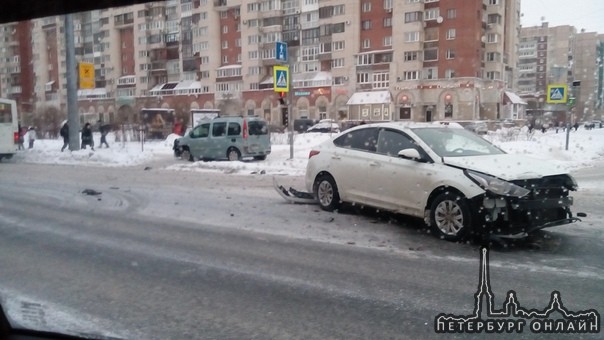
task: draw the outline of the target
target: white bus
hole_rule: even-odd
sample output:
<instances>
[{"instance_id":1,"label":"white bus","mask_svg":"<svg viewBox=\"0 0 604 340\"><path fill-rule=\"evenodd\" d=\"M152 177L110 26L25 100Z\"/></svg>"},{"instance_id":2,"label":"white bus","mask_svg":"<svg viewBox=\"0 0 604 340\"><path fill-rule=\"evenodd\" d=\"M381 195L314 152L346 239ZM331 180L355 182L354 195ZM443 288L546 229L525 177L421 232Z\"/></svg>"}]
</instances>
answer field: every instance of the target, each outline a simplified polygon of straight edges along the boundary
<instances>
[{"instance_id":1,"label":"white bus","mask_svg":"<svg viewBox=\"0 0 604 340\"><path fill-rule=\"evenodd\" d=\"M15 154L18 146L19 134L18 128L17 105L15 100L5 99L0 98L0 161L4 158L10 159Z\"/></svg>"}]
</instances>

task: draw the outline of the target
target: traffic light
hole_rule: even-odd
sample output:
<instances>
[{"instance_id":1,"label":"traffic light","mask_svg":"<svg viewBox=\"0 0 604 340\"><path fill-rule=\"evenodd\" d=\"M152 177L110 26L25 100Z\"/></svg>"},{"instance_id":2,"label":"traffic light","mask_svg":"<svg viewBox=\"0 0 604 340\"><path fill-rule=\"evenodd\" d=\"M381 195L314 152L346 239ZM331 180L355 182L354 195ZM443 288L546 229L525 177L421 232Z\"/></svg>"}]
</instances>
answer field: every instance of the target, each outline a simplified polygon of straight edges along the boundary
<instances>
[{"instance_id":1,"label":"traffic light","mask_svg":"<svg viewBox=\"0 0 604 340\"><path fill-rule=\"evenodd\" d=\"M287 105L285 98L286 97L286 93L284 92L279 92L279 101L280 105L285 106Z\"/></svg>"},{"instance_id":2,"label":"traffic light","mask_svg":"<svg viewBox=\"0 0 604 340\"><path fill-rule=\"evenodd\" d=\"M281 108L282 122L284 127L288 127L289 125L288 109L287 106Z\"/></svg>"}]
</instances>

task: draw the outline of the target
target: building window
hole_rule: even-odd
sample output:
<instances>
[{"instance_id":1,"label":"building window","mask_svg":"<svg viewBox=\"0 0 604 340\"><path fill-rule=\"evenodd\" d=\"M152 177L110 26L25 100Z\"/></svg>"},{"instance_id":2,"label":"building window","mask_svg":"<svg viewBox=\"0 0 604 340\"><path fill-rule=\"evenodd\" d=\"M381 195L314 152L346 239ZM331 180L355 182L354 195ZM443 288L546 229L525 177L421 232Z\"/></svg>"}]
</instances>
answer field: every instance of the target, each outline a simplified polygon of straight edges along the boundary
<instances>
[{"instance_id":1,"label":"building window","mask_svg":"<svg viewBox=\"0 0 604 340\"><path fill-rule=\"evenodd\" d=\"M427 80L433 80L438 79L438 70L436 67L432 67L430 68L425 68L423 71L423 78Z\"/></svg>"},{"instance_id":2,"label":"building window","mask_svg":"<svg viewBox=\"0 0 604 340\"><path fill-rule=\"evenodd\" d=\"M389 74L388 72L385 72L381 73L377 73L373 74L373 89L385 89L389 88Z\"/></svg>"},{"instance_id":3,"label":"building window","mask_svg":"<svg viewBox=\"0 0 604 340\"><path fill-rule=\"evenodd\" d=\"M500 72L496 71L490 71L486 73L486 78L492 80L499 80L501 79Z\"/></svg>"},{"instance_id":4,"label":"building window","mask_svg":"<svg viewBox=\"0 0 604 340\"><path fill-rule=\"evenodd\" d=\"M338 58L331 60L331 68L340 68L344 67L345 63L345 59L343 58Z\"/></svg>"},{"instance_id":5,"label":"building window","mask_svg":"<svg viewBox=\"0 0 604 340\"><path fill-rule=\"evenodd\" d=\"M222 49L227 49L228 47L228 41L224 40L226 41L222 41Z\"/></svg>"},{"instance_id":6,"label":"building window","mask_svg":"<svg viewBox=\"0 0 604 340\"><path fill-rule=\"evenodd\" d=\"M451 28L447 30L446 37L447 40L454 40L456 37L456 30L455 28Z\"/></svg>"},{"instance_id":7,"label":"building window","mask_svg":"<svg viewBox=\"0 0 604 340\"><path fill-rule=\"evenodd\" d=\"M222 28L222 33L226 33L224 34L228 33L228 27L227 25L223 25Z\"/></svg>"},{"instance_id":8,"label":"building window","mask_svg":"<svg viewBox=\"0 0 604 340\"><path fill-rule=\"evenodd\" d=\"M447 69L445 72L445 78L449 79L454 78L455 78L455 71L452 69Z\"/></svg>"},{"instance_id":9,"label":"building window","mask_svg":"<svg viewBox=\"0 0 604 340\"><path fill-rule=\"evenodd\" d=\"M455 50L453 49L448 49L446 53L446 59L454 59L455 57Z\"/></svg>"},{"instance_id":10,"label":"building window","mask_svg":"<svg viewBox=\"0 0 604 340\"><path fill-rule=\"evenodd\" d=\"M422 19L422 12L417 11L415 12L408 12L404 14L404 19L406 24L407 23L421 21Z\"/></svg>"},{"instance_id":11,"label":"building window","mask_svg":"<svg viewBox=\"0 0 604 340\"><path fill-rule=\"evenodd\" d=\"M366 48L370 48L371 45L370 40L371 39L366 39L364 40L363 41L363 48L368 49Z\"/></svg>"},{"instance_id":12,"label":"building window","mask_svg":"<svg viewBox=\"0 0 604 340\"><path fill-rule=\"evenodd\" d=\"M384 0L384 5L384 9L389 10L393 9L393 0Z\"/></svg>"},{"instance_id":13,"label":"building window","mask_svg":"<svg viewBox=\"0 0 604 340\"><path fill-rule=\"evenodd\" d=\"M492 62L497 62L501 61L501 54L497 52L488 52L487 55L487 61Z\"/></svg>"},{"instance_id":14,"label":"building window","mask_svg":"<svg viewBox=\"0 0 604 340\"><path fill-rule=\"evenodd\" d=\"M405 42L417 42L419 41L420 33L416 31L417 32L405 32Z\"/></svg>"},{"instance_id":15,"label":"building window","mask_svg":"<svg viewBox=\"0 0 604 340\"><path fill-rule=\"evenodd\" d=\"M438 48L434 48L432 49L428 49L424 50L424 61L434 61L438 60Z\"/></svg>"},{"instance_id":16,"label":"building window","mask_svg":"<svg viewBox=\"0 0 604 340\"><path fill-rule=\"evenodd\" d=\"M425 21L432 20L436 20L439 16L439 8L432 8L424 11L424 19Z\"/></svg>"},{"instance_id":17,"label":"building window","mask_svg":"<svg viewBox=\"0 0 604 340\"><path fill-rule=\"evenodd\" d=\"M332 43L332 50L335 51L344 50L345 46L345 41L336 41Z\"/></svg>"},{"instance_id":18,"label":"building window","mask_svg":"<svg viewBox=\"0 0 604 340\"><path fill-rule=\"evenodd\" d=\"M392 17L387 17L385 18L384 18L383 22L383 26L386 27L392 27Z\"/></svg>"},{"instance_id":19,"label":"building window","mask_svg":"<svg viewBox=\"0 0 604 340\"><path fill-rule=\"evenodd\" d=\"M371 4L370 2L366 2L364 3L363 3L362 7L362 11L365 12L370 12L371 10Z\"/></svg>"},{"instance_id":20,"label":"building window","mask_svg":"<svg viewBox=\"0 0 604 340\"><path fill-rule=\"evenodd\" d=\"M369 83L369 74L367 73L357 73L357 83L360 84L364 84Z\"/></svg>"},{"instance_id":21,"label":"building window","mask_svg":"<svg viewBox=\"0 0 604 340\"><path fill-rule=\"evenodd\" d=\"M444 111L445 118L453 118L453 105L450 103L446 103L445 106L445 113Z\"/></svg>"},{"instance_id":22,"label":"building window","mask_svg":"<svg viewBox=\"0 0 604 340\"><path fill-rule=\"evenodd\" d=\"M495 33L489 33L487 36L487 43L497 43L499 40L499 35Z\"/></svg>"},{"instance_id":23,"label":"building window","mask_svg":"<svg viewBox=\"0 0 604 340\"><path fill-rule=\"evenodd\" d=\"M387 46L392 46L392 36L386 36L385 38L384 36L383 46L389 47Z\"/></svg>"},{"instance_id":24,"label":"building window","mask_svg":"<svg viewBox=\"0 0 604 340\"><path fill-rule=\"evenodd\" d=\"M404 61L406 62L411 61L415 61L419 60L420 51L410 51L408 52L404 52Z\"/></svg>"},{"instance_id":25,"label":"building window","mask_svg":"<svg viewBox=\"0 0 604 340\"><path fill-rule=\"evenodd\" d=\"M374 63L374 55L372 54L362 54L357 56L357 65L370 65Z\"/></svg>"},{"instance_id":26,"label":"building window","mask_svg":"<svg viewBox=\"0 0 604 340\"><path fill-rule=\"evenodd\" d=\"M419 71L408 71L403 73L403 80L407 80L405 81L412 80L418 80L419 78Z\"/></svg>"},{"instance_id":27,"label":"building window","mask_svg":"<svg viewBox=\"0 0 604 340\"><path fill-rule=\"evenodd\" d=\"M372 24L371 20L366 20L362 21L362 29L365 30L370 30L372 26Z\"/></svg>"},{"instance_id":28,"label":"building window","mask_svg":"<svg viewBox=\"0 0 604 340\"><path fill-rule=\"evenodd\" d=\"M222 63L224 64L228 64L228 56L224 55L222 58Z\"/></svg>"},{"instance_id":29,"label":"building window","mask_svg":"<svg viewBox=\"0 0 604 340\"><path fill-rule=\"evenodd\" d=\"M447 12L447 18L450 19L455 19L456 17L456 9L448 9Z\"/></svg>"}]
</instances>

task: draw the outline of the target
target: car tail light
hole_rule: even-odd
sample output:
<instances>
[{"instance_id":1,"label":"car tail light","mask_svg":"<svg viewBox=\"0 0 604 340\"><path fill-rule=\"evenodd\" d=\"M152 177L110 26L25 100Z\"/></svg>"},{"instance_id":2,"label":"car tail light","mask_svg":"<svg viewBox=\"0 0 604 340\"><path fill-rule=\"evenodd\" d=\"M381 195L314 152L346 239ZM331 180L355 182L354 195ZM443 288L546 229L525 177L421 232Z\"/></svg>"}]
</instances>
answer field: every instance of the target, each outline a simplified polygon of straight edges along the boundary
<instances>
[{"instance_id":1,"label":"car tail light","mask_svg":"<svg viewBox=\"0 0 604 340\"><path fill-rule=\"evenodd\" d=\"M17 144L18 144L19 140L19 132L17 131L18 132L14 132L14 143Z\"/></svg>"},{"instance_id":2,"label":"car tail light","mask_svg":"<svg viewBox=\"0 0 604 340\"><path fill-rule=\"evenodd\" d=\"M244 119L243 122L243 138L246 139L248 138L248 129L247 120Z\"/></svg>"},{"instance_id":3,"label":"car tail light","mask_svg":"<svg viewBox=\"0 0 604 340\"><path fill-rule=\"evenodd\" d=\"M316 155L317 155L321 152L317 150L311 150L309 154L309 159Z\"/></svg>"}]
</instances>

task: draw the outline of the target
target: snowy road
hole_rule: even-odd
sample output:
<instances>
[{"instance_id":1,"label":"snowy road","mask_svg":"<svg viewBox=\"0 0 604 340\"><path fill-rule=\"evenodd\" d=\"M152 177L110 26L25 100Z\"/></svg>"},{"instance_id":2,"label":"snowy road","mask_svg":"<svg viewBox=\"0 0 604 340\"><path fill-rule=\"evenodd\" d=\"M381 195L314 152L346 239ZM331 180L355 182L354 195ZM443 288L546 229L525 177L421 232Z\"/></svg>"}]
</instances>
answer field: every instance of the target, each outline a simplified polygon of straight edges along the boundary
<instances>
[{"instance_id":1,"label":"snowy road","mask_svg":"<svg viewBox=\"0 0 604 340\"><path fill-rule=\"evenodd\" d=\"M271 176L167 171L162 161L155 161L147 171L144 166L125 168L106 168L7 163L0 169L0 291L7 306L24 323L134 338L156 339L175 338L361 338L436 338L432 320L439 313L470 313L478 277L478 253L476 245L451 243L435 239L422 228L421 221L360 210L329 214L313 206L288 204L272 191ZM509 250L498 249L491 253L491 281L499 303L507 291L513 288L526 307L543 308L553 290L561 291L566 307L575 310L593 308L604 313L603 211L602 175L591 169L576 173L581 189L576 195L576 210L589 214L583 223L551 229L532 240L515 244ZM18 316L22 311L23 301L41 304L47 319L39 320ZM302 185L302 178L281 177L283 184ZM97 191L101 195L83 195L85 188Z\"/></svg>"}]
</instances>

